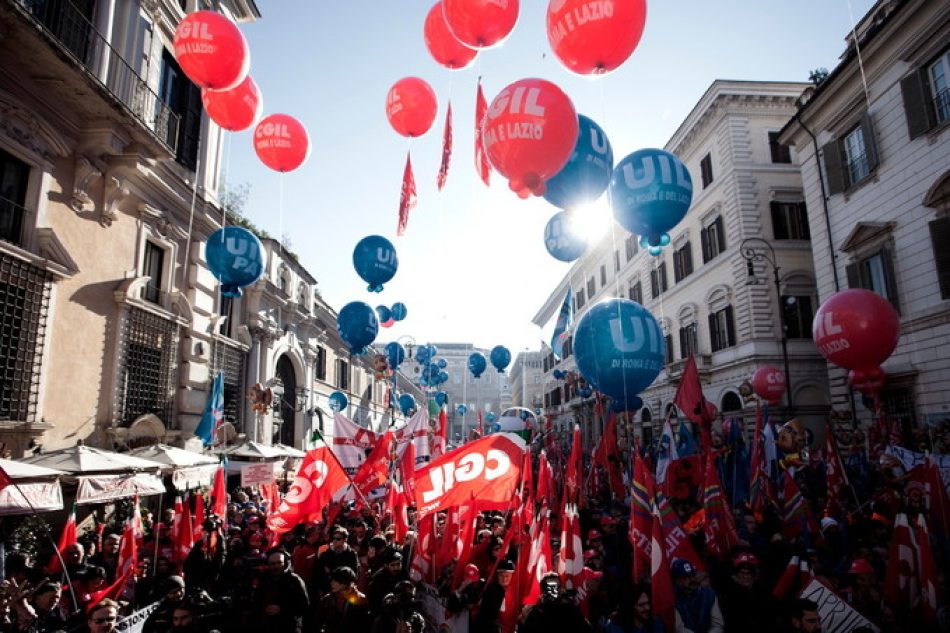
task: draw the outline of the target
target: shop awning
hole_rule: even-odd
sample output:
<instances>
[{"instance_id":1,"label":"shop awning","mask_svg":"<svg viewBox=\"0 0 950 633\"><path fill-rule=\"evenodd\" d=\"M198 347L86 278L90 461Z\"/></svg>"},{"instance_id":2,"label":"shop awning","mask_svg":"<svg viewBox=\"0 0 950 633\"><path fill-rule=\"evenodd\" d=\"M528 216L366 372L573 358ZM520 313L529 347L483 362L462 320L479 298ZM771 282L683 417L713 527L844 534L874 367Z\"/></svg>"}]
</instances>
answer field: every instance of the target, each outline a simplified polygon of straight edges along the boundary
<instances>
[{"instance_id":1,"label":"shop awning","mask_svg":"<svg viewBox=\"0 0 950 633\"><path fill-rule=\"evenodd\" d=\"M115 475L91 475L79 477L79 482L76 503L81 505L88 504L103 503L119 499L132 497L136 495L142 496L162 494L166 491L162 478L152 473L128 473Z\"/></svg>"}]
</instances>

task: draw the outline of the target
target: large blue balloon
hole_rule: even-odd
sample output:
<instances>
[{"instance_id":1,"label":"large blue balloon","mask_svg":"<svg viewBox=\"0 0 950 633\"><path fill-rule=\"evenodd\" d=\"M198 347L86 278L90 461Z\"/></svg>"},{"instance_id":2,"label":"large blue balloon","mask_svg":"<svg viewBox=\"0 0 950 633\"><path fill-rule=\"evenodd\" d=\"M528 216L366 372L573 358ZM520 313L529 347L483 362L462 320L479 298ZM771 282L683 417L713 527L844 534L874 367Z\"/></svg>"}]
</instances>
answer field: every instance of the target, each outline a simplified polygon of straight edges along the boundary
<instances>
[{"instance_id":1,"label":"large blue balloon","mask_svg":"<svg viewBox=\"0 0 950 633\"><path fill-rule=\"evenodd\" d=\"M479 352L473 352L468 359L468 368L477 380L487 367L487 361L484 355Z\"/></svg>"},{"instance_id":2,"label":"large blue balloon","mask_svg":"<svg viewBox=\"0 0 950 633\"><path fill-rule=\"evenodd\" d=\"M244 227L228 226L214 232L209 238L206 247L206 260L211 271L220 282L222 294L228 297L241 297L241 288L252 284L260 278L264 270L263 246L258 238Z\"/></svg>"},{"instance_id":3,"label":"large blue balloon","mask_svg":"<svg viewBox=\"0 0 950 633\"><path fill-rule=\"evenodd\" d=\"M443 384L448 381L449 377L447 372L443 370L440 370L437 376L438 385L439 384Z\"/></svg>"},{"instance_id":4,"label":"large blue balloon","mask_svg":"<svg viewBox=\"0 0 950 633\"><path fill-rule=\"evenodd\" d=\"M345 305L340 311L337 321L338 332L343 340L349 347L352 354L362 354L366 352L366 347L374 341L378 332L378 322L376 313L368 304L356 301Z\"/></svg>"},{"instance_id":5,"label":"large blue balloon","mask_svg":"<svg viewBox=\"0 0 950 633\"><path fill-rule=\"evenodd\" d=\"M403 414L408 416L417 407L415 399L411 394L404 393L399 396L398 401L401 410Z\"/></svg>"},{"instance_id":6,"label":"large blue balloon","mask_svg":"<svg viewBox=\"0 0 950 633\"><path fill-rule=\"evenodd\" d=\"M499 345L491 349L489 358L492 364L497 370L500 373L504 371L511 361L511 353L506 347Z\"/></svg>"},{"instance_id":7,"label":"large blue balloon","mask_svg":"<svg viewBox=\"0 0 950 633\"><path fill-rule=\"evenodd\" d=\"M545 182L544 198L554 206L564 209L571 209L591 203L601 196L610 182L613 167L613 155L611 146L605 133L595 122L583 115L578 115L579 129L576 144L569 160L559 172Z\"/></svg>"},{"instance_id":8,"label":"large blue balloon","mask_svg":"<svg viewBox=\"0 0 950 633\"><path fill-rule=\"evenodd\" d=\"M385 350L390 366L393 370L397 369L404 361L406 357L406 350L400 343L393 341L385 345Z\"/></svg>"},{"instance_id":9,"label":"large blue balloon","mask_svg":"<svg viewBox=\"0 0 950 633\"><path fill-rule=\"evenodd\" d=\"M380 235L372 235L364 238L357 243L353 253L353 262L357 273L365 281L369 283L368 290L372 292L380 292L383 288L383 284L389 281L396 273L398 266L398 260L395 248L390 241Z\"/></svg>"},{"instance_id":10,"label":"large blue balloon","mask_svg":"<svg viewBox=\"0 0 950 633\"><path fill-rule=\"evenodd\" d=\"M416 360L419 364L424 366L428 365L430 358L430 347L426 345L422 345L417 348L416 353Z\"/></svg>"},{"instance_id":11,"label":"large blue balloon","mask_svg":"<svg viewBox=\"0 0 950 633\"><path fill-rule=\"evenodd\" d=\"M438 359L437 364L441 370L446 368L448 363L446 359Z\"/></svg>"},{"instance_id":12,"label":"large blue balloon","mask_svg":"<svg viewBox=\"0 0 950 633\"><path fill-rule=\"evenodd\" d=\"M401 321L405 319L407 315L407 309L404 303L398 302L393 304L390 310L392 319L396 321Z\"/></svg>"},{"instance_id":13,"label":"large blue balloon","mask_svg":"<svg viewBox=\"0 0 950 633\"><path fill-rule=\"evenodd\" d=\"M544 236L545 246L551 256L562 262L570 262L579 258L587 248L587 240L572 229L570 217L566 211L561 211L552 216L545 227Z\"/></svg>"},{"instance_id":14,"label":"large blue balloon","mask_svg":"<svg viewBox=\"0 0 950 633\"><path fill-rule=\"evenodd\" d=\"M650 247L660 247L670 237L662 237L683 219L689 209L692 198L692 183L688 169L674 154L658 149L643 149L630 154L619 163L613 173L610 185L610 196L613 213L617 222L630 232L644 236Z\"/></svg>"},{"instance_id":15,"label":"large blue balloon","mask_svg":"<svg viewBox=\"0 0 950 633\"><path fill-rule=\"evenodd\" d=\"M627 299L609 298L599 302L589 309L580 320L575 329L573 340L573 349L578 370L593 387L630 408L637 404L635 397L653 382L664 365L665 355L665 341L662 330L653 315L641 305Z\"/></svg>"},{"instance_id":16,"label":"large blue balloon","mask_svg":"<svg viewBox=\"0 0 950 633\"><path fill-rule=\"evenodd\" d=\"M379 305L375 308L377 315L377 317L380 323L388 322L392 318L390 309L384 305Z\"/></svg>"},{"instance_id":17,"label":"large blue balloon","mask_svg":"<svg viewBox=\"0 0 950 633\"><path fill-rule=\"evenodd\" d=\"M329 395L328 400L330 409L335 412L339 412L345 409L348 405L348 399L346 395L339 391L335 391Z\"/></svg>"},{"instance_id":18,"label":"large blue balloon","mask_svg":"<svg viewBox=\"0 0 950 633\"><path fill-rule=\"evenodd\" d=\"M439 406L444 406L448 399L448 395L445 391L440 391L436 393L435 398L436 401Z\"/></svg>"}]
</instances>

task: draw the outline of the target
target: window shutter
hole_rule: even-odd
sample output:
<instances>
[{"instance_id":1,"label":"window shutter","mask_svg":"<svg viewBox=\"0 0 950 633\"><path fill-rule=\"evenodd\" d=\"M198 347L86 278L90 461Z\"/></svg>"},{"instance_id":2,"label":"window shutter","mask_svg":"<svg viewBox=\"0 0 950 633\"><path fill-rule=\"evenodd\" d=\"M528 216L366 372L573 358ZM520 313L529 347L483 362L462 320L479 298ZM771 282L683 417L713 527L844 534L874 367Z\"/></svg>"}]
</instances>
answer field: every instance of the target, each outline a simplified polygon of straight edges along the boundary
<instances>
[{"instance_id":1,"label":"window shutter","mask_svg":"<svg viewBox=\"0 0 950 633\"><path fill-rule=\"evenodd\" d=\"M777 239L789 239L788 230L786 223L785 218L782 212L781 204L773 200L770 204L774 238Z\"/></svg>"},{"instance_id":2,"label":"window shutter","mask_svg":"<svg viewBox=\"0 0 950 633\"><path fill-rule=\"evenodd\" d=\"M882 249L881 254L885 271L887 292L890 301L897 312L900 313L900 304L892 255L892 251L886 247Z\"/></svg>"},{"instance_id":3,"label":"window shutter","mask_svg":"<svg viewBox=\"0 0 950 633\"><path fill-rule=\"evenodd\" d=\"M673 345L673 339L672 335L666 335L664 338L666 347L665 354L666 363L672 363L673 359L674 352Z\"/></svg>"},{"instance_id":4,"label":"window shutter","mask_svg":"<svg viewBox=\"0 0 950 633\"><path fill-rule=\"evenodd\" d=\"M851 263L846 266L846 273L848 285L848 288L860 288L861 286L860 278L859 263Z\"/></svg>"},{"instance_id":5,"label":"window shutter","mask_svg":"<svg viewBox=\"0 0 950 633\"><path fill-rule=\"evenodd\" d=\"M659 294L658 271L655 269L651 271L651 294L652 298L658 298Z\"/></svg>"},{"instance_id":6,"label":"window shutter","mask_svg":"<svg viewBox=\"0 0 950 633\"><path fill-rule=\"evenodd\" d=\"M925 69L920 69L900 81L909 136L911 140L924 134L935 125L935 114L930 96L929 86Z\"/></svg>"},{"instance_id":7,"label":"window shutter","mask_svg":"<svg viewBox=\"0 0 950 633\"><path fill-rule=\"evenodd\" d=\"M713 352L718 351L720 348L718 337L718 331L716 317L715 313L708 316L708 321L710 333L711 344Z\"/></svg>"},{"instance_id":8,"label":"window shutter","mask_svg":"<svg viewBox=\"0 0 950 633\"><path fill-rule=\"evenodd\" d=\"M667 271L666 265L665 261L660 264L659 270L660 272L660 283L661 291L665 292L668 288Z\"/></svg>"},{"instance_id":9,"label":"window shutter","mask_svg":"<svg viewBox=\"0 0 950 633\"><path fill-rule=\"evenodd\" d=\"M684 274L682 262L683 256L682 251L678 251L673 253L674 273L674 281L679 282L683 278Z\"/></svg>"},{"instance_id":10,"label":"window shutter","mask_svg":"<svg viewBox=\"0 0 950 633\"><path fill-rule=\"evenodd\" d=\"M679 330L680 358L685 358L688 349L687 334L687 330L681 327Z\"/></svg>"},{"instance_id":11,"label":"window shutter","mask_svg":"<svg viewBox=\"0 0 950 633\"><path fill-rule=\"evenodd\" d=\"M725 308L725 314L728 342L728 346L734 346L736 343L736 338L734 320L734 314L733 307L730 305Z\"/></svg>"},{"instance_id":12,"label":"window shutter","mask_svg":"<svg viewBox=\"0 0 950 633\"><path fill-rule=\"evenodd\" d=\"M200 89L189 81L183 79L185 86L185 109L181 120L182 132L179 138L178 157L180 163L192 171L197 170L197 164L200 141L200 131L203 108Z\"/></svg>"},{"instance_id":13,"label":"window shutter","mask_svg":"<svg viewBox=\"0 0 950 633\"><path fill-rule=\"evenodd\" d=\"M944 217L929 223L930 231L932 240L935 264L942 298L950 298L950 250L947 246L950 242L950 217Z\"/></svg>"},{"instance_id":14,"label":"window shutter","mask_svg":"<svg viewBox=\"0 0 950 633\"><path fill-rule=\"evenodd\" d=\"M880 161L871 117L869 112L865 112L861 119L860 124L865 144L865 149L869 168L872 172L878 166Z\"/></svg>"},{"instance_id":15,"label":"window shutter","mask_svg":"<svg viewBox=\"0 0 950 633\"><path fill-rule=\"evenodd\" d=\"M687 276L693 272L693 269L691 243L687 242L684 246L684 259L683 264L684 272L684 276Z\"/></svg>"},{"instance_id":16,"label":"window shutter","mask_svg":"<svg viewBox=\"0 0 950 633\"><path fill-rule=\"evenodd\" d=\"M807 207L805 202L800 202L797 207L799 228L800 232L799 234L802 239L811 239L809 221L808 223Z\"/></svg>"},{"instance_id":17,"label":"window shutter","mask_svg":"<svg viewBox=\"0 0 950 633\"><path fill-rule=\"evenodd\" d=\"M822 154L824 159L826 175L828 182L829 195L843 192L847 188L848 184L846 172L844 168L840 144L839 140L836 139L831 142L824 145L822 149Z\"/></svg>"},{"instance_id":18,"label":"window shutter","mask_svg":"<svg viewBox=\"0 0 950 633\"><path fill-rule=\"evenodd\" d=\"M711 258L710 252L709 235L709 229L704 227L701 231L701 247L703 258L703 264L707 263Z\"/></svg>"},{"instance_id":19,"label":"window shutter","mask_svg":"<svg viewBox=\"0 0 950 633\"><path fill-rule=\"evenodd\" d=\"M714 224L717 229L716 233L719 247L718 252L723 253L726 248L724 225L722 215L718 216Z\"/></svg>"}]
</instances>

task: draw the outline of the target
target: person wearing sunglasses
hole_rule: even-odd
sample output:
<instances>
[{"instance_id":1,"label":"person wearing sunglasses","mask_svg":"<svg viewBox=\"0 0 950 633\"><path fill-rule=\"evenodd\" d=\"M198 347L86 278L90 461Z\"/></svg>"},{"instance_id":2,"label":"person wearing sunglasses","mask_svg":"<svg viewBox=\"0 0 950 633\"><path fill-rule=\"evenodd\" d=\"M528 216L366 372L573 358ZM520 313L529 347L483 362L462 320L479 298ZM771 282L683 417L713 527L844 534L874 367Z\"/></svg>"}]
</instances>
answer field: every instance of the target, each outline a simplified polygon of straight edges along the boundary
<instances>
[{"instance_id":1,"label":"person wearing sunglasses","mask_svg":"<svg viewBox=\"0 0 950 633\"><path fill-rule=\"evenodd\" d=\"M116 624L118 620L118 613L119 607L118 603L110 599L104 599L88 610L86 623L89 633L114 633L116 630Z\"/></svg>"},{"instance_id":2,"label":"person wearing sunglasses","mask_svg":"<svg viewBox=\"0 0 950 633\"><path fill-rule=\"evenodd\" d=\"M348 541L349 535L348 530L340 526L336 526L331 531L331 539L329 547L319 555L317 560L318 582L321 596L330 591L330 580L334 571L341 567L348 567L358 575L360 570L359 559L357 552L349 546Z\"/></svg>"}]
</instances>

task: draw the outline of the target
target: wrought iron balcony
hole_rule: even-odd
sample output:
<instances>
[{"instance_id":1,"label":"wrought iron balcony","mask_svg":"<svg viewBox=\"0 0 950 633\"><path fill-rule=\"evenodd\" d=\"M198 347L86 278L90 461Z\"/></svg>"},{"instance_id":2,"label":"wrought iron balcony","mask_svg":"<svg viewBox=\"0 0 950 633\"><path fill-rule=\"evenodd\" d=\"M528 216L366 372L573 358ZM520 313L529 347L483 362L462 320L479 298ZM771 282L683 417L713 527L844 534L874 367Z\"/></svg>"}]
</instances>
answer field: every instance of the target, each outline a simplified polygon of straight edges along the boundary
<instances>
[{"instance_id":1,"label":"wrought iron balcony","mask_svg":"<svg viewBox=\"0 0 950 633\"><path fill-rule=\"evenodd\" d=\"M87 76L104 88L159 141L175 153L178 142L180 117L149 87L147 83L98 32L95 27L70 0L12 0L59 48L81 66L86 72Z\"/></svg>"}]
</instances>

